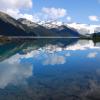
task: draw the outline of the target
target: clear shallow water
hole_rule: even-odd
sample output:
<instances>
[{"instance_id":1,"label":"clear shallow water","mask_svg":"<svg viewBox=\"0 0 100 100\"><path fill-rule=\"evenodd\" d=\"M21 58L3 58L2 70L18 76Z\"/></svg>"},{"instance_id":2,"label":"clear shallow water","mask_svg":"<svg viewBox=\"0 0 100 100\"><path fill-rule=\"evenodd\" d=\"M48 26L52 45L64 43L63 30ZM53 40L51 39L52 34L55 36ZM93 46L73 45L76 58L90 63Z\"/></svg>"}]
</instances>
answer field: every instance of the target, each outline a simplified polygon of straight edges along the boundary
<instances>
[{"instance_id":1,"label":"clear shallow water","mask_svg":"<svg viewBox=\"0 0 100 100\"><path fill-rule=\"evenodd\" d=\"M37 40L32 40L12 41L8 42L0 43L0 100L100 100L100 42L95 41L91 40L66 39L35 39Z\"/></svg>"}]
</instances>

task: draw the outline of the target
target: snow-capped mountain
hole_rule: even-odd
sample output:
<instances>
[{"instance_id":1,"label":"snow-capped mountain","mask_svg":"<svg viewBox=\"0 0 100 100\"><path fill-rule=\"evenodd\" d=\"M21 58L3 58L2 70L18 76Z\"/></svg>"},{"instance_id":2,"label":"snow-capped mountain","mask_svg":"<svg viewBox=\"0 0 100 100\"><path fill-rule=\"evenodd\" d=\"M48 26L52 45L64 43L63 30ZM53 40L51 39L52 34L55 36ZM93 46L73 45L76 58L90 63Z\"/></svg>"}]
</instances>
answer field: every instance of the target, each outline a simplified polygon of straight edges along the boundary
<instances>
[{"instance_id":1,"label":"snow-capped mountain","mask_svg":"<svg viewBox=\"0 0 100 100\"><path fill-rule=\"evenodd\" d=\"M60 26L65 25L60 21L42 21L37 24L39 24L49 29L54 28L58 28Z\"/></svg>"},{"instance_id":2,"label":"snow-capped mountain","mask_svg":"<svg viewBox=\"0 0 100 100\"><path fill-rule=\"evenodd\" d=\"M22 23L23 24L28 26L29 27L34 27L32 26L37 27L40 26L36 23L32 22L29 20L22 18L18 19L17 21Z\"/></svg>"},{"instance_id":3,"label":"snow-capped mountain","mask_svg":"<svg viewBox=\"0 0 100 100\"><path fill-rule=\"evenodd\" d=\"M56 36L60 37L58 36L62 37L65 36L63 37L67 36L65 37L70 36L68 37L72 36L71 37L73 36L78 37L80 36L78 32L76 32L78 31L74 29L66 26L60 22L58 22L54 21L50 22L46 21L48 22L44 22L38 23L39 24L30 21L26 19L21 19L23 18L19 19L18 20L18 21L25 25L27 25L29 27L29 31L33 31L32 32L34 31L35 33L41 35L39 36L44 36L41 34L45 34L44 33L49 35L44 35L46 36L50 36L50 35L58 37Z\"/></svg>"},{"instance_id":4,"label":"snow-capped mountain","mask_svg":"<svg viewBox=\"0 0 100 100\"><path fill-rule=\"evenodd\" d=\"M65 23L64 23L60 21L53 21L49 22L51 21L47 22L43 21L38 24L40 24L46 27L51 28L58 28L60 26L64 25L70 28L72 28L76 29L79 33L84 34L90 34L98 32L100 32L100 25L91 25L87 24L75 23L67 23L69 24Z\"/></svg>"},{"instance_id":5,"label":"snow-capped mountain","mask_svg":"<svg viewBox=\"0 0 100 100\"><path fill-rule=\"evenodd\" d=\"M100 25L89 25L85 24L73 23L64 23L56 20L54 21L42 21L38 23L35 23L23 18L17 20L8 15L4 13L0 12L0 27L1 27L0 31L0 35L3 36L45 36L66 37L64 36L69 37L80 37L84 38L85 37L89 37L89 38L93 37L93 34L96 33L98 33L94 35L98 36L96 35L100 36Z\"/></svg>"},{"instance_id":6,"label":"snow-capped mountain","mask_svg":"<svg viewBox=\"0 0 100 100\"><path fill-rule=\"evenodd\" d=\"M42 25L50 29L54 28L58 28L58 30L60 26L65 26L71 29L74 29L75 30L80 34L84 36L89 36L93 34L94 33L99 33L100 31L100 25L91 25L87 24L75 23L67 23L69 24L58 21L53 21L51 22L43 22Z\"/></svg>"}]
</instances>

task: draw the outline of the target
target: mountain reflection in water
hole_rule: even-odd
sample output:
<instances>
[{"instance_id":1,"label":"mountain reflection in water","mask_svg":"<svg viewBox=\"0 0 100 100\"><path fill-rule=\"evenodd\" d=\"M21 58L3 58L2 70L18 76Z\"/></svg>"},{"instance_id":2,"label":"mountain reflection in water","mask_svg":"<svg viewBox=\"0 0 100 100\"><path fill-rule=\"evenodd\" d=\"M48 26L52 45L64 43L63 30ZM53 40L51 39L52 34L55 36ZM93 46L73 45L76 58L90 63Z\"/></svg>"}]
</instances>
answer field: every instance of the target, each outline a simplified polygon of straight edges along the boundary
<instances>
[{"instance_id":1,"label":"mountain reflection in water","mask_svg":"<svg viewBox=\"0 0 100 100\"><path fill-rule=\"evenodd\" d=\"M8 42L0 43L0 100L100 100L100 43L99 41L89 40L69 39L71 38L67 39L46 39L24 40L13 40Z\"/></svg>"}]
</instances>

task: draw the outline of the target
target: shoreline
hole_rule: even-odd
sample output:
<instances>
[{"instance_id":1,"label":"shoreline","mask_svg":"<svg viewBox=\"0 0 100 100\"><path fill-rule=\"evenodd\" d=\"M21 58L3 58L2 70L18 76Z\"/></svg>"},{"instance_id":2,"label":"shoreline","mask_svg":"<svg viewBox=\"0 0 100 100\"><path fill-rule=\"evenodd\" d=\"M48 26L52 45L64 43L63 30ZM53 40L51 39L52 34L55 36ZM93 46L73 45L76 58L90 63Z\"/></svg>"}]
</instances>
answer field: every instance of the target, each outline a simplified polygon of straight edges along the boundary
<instances>
[{"instance_id":1,"label":"shoreline","mask_svg":"<svg viewBox=\"0 0 100 100\"><path fill-rule=\"evenodd\" d=\"M98 40L96 39L100 40L100 37L71 37L57 36L0 36L0 41L7 41L16 40L23 39L21 40L26 39L26 40L31 39L29 40L33 39L83 39L94 40Z\"/></svg>"},{"instance_id":2,"label":"shoreline","mask_svg":"<svg viewBox=\"0 0 100 100\"><path fill-rule=\"evenodd\" d=\"M44 38L80 38L78 39L83 38L92 38L90 37L79 37L69 36L71 37L65 36L0 36L0 39L36 39L41 38L39 39Z\"/></svg>"}]
</instances>

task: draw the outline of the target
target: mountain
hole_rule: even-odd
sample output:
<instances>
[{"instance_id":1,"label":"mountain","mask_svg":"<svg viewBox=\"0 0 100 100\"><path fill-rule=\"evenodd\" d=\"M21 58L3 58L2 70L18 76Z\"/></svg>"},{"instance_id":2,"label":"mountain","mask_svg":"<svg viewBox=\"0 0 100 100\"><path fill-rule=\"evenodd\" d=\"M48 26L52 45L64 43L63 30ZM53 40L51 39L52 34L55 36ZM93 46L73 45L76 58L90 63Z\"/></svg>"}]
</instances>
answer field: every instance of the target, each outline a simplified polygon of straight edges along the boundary
<instances>
[{"instance_id":1,"label":"mountain","mask_svg":"<svg viewBox=\"0 0 100 100\"><path fill-rule=\"evenodd\" d=\"M22 24L27 26L28 28L29 26L29 30L27 31L32 32L33 32L38 36L79 36L79 34L76 30L72 28L68 28L68 27L63 25L59 26L55 25L55 26L49 23L47 27L46 23L45 25L40 25L25 19L21 18L17 20L19 21L18 22L22 23Z\"/></svg>"},{"instance_id":2,"label":"mountain","mask_svg":"<svg viewBox=\"0 0 100 100\"><path fill-rule=\"evenodd\" d=\"M35 23L23 18L19 18L21 19L16 20L23 25L24 25L28 27L27 31L31 33L33 33L34 32L36 36L57 36L57 34L49 30L45 27L36 23Z\"/></svg>"},{"instance_id":3,"label":"mountain","mask_svg":"<svg viewBox=\"0 0 100 100\"><path fill-rule=\"evenodd\" d=\"M40 36L61 37L83 37L81 38L88 37L93 37L94 32L95 33L99 33L100 31L100 25L90 25L84 24L74 23L66 24L59 22L56 23L52 22L46 23L46 22L43 24L35 23L30 21L26 19L21 18L17 20L13 18L7 14L6 14L2 12L0 12L0 36L35 36L39 37Z\"/></svg>"},{"instance_id":4,"label":"mountain","mask_svg":"<svg viewBox=\"0 0 100 100\"><path fill-rule=\"evenodd\" d=\"M47 22L41 25L43 25L43 26L52 31L61 36L74 36L79 37L80 35L76 29L69 27L65 25L60 22Z\"/></svg>"},{"instance_id":5,"label":"mountain","mask_svg":"<svg viewBox=\"0 0 100 100\"><path fill-rule=\"evenodd\" d=\"M71 33L72 36L78 36L82 38L87 38L100 37L100 25L92 25L88 24L74 23L64 23L57 21L52 22L50 24L50 22L43 25L45 26L50 29L51 29L56 32L61 33L63 34L61 35L66 35L62 33L64 32L62 31L64 31L65 34L67 31L67 35L69 33Z\"/></svg>"},{"instance_id":6,"label":"mountain","mask_svg":"<svg viewBox=\"0 0 100 100\"><path fill-rule=\"evenodd\" d=\"M32 33L25 31L29 28L28 27L22 24L15 19L8 15L2 12L0 12L0 35L9 36L24 36L33 35L34 36L35 35L34 32Z\"/></svg>"},{"instance_id":7,"label":"mountain","mask_svg":"<svg viewBox=\"0 0 100 100\"><path fill-rule=\"evenodd\" d=\"M72 33L69 35L73 36L76 36L84 38L88 38L92 37L92 33L94 33L94 27L96 27L95 31L99 31L99 28L95 26L97 25L91 25L91 27L86 24L72 23L64 23L58 21L54 21L50 22L46 22L41 24L50 29L51 29L56 32L61 33L62 33L62 35L64 36L66 34L63 34L64 33L69 34L67 33Z\"/></svg>"},{"instance_id":8,"label":"mountain","mask_svg":"<svg viewBox=\"0 0 100 100\"><path fill-rule=\"evenodd\" d=\"M58 35L65 36L74 36L79 37L80 36L78 32L74 29L72 28L68 28L68 27L64 25L60 25L62 26L59 26L55 28L50 28L50 30L58 34Z\"/></svg>"}]
</instances>

